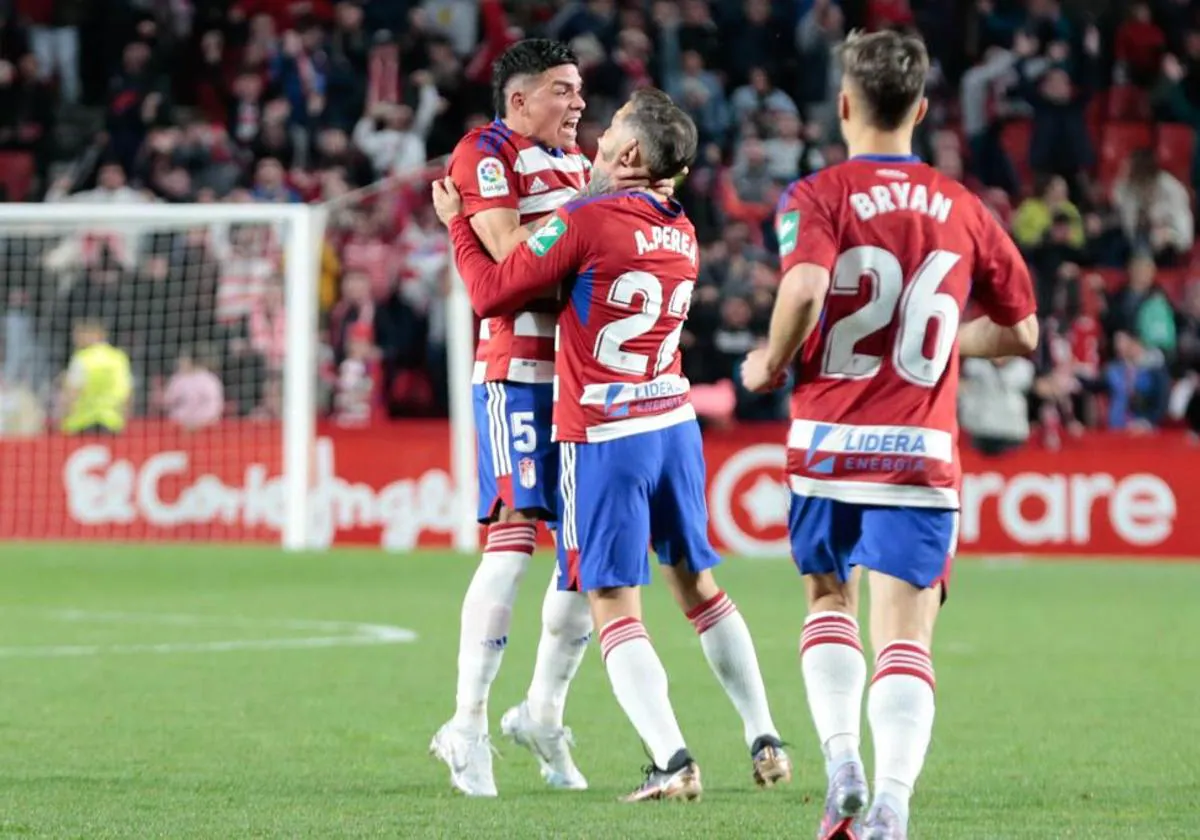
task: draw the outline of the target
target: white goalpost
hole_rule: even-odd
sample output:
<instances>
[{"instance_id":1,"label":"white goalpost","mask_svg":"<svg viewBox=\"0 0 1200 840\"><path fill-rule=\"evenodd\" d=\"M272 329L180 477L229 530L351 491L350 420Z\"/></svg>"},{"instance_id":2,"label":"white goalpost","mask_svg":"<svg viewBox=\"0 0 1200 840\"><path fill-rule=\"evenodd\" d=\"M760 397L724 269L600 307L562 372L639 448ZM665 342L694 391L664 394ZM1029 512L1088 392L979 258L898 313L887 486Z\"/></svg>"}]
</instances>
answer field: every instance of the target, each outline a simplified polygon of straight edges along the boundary
<instances>
[{"instance_id":1,"label":"white goalpost","mask_svg":"<svg viewBox=\"0 0 1200 840\"><path fill-rule=\"evenodd\" d=\"M61 537L46 526L52 512L65 505L85 538L130 525L135 506L151 506L162 522L189 527L197 539L220 539L220 527L238 515L264 526L275 518L283 548L299 550L311 547L309 493L313 455L317 345L317 265L321 236L321 210L304 205L242 204L0 204L0 287L4 295L4 355L0 397L0 534L17 540ZM192 493L186 513L164 501L159 485L170 482L173 465L169 461L132 467L130 458L151 456L162 441L188 435L197 442L218 420L203 403L208 385L192 377L172 394L169 383L174 374L218 364L232 355L234 363L251 370L232 402L240 402L244 440L223 443L229 453L200 453L202 475L182 492ZM83 403L105 404L119 389L104 370L90 383L75 360L80 327L97 328L129 357L134 389L116 418ZM220 483L220 468L232 471L261 456L277 464L280 478L275 486L256 473L259 486L228 487ZM268 286L282 292L282 310L258 317L238 307ZM146 414L169 418L153 425L134 425ZM65 501L44 488L56 483L65 488ZM72 416L88 428L74 428Z\"/></svg>"}]
</instances>

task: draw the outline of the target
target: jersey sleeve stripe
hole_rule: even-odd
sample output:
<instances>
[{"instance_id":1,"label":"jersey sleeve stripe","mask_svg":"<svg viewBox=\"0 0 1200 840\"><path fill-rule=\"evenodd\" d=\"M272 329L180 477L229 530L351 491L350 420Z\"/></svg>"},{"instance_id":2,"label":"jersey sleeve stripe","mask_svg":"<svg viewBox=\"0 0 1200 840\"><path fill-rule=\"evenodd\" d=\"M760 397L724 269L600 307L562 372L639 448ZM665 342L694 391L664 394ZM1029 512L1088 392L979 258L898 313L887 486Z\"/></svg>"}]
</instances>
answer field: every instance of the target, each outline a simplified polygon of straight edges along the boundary
<instances>
[{"instance_id":1,"label":"jersey sleeve stripe","mask_svg":"<svg viewBox=\"0 0 1200 840\"><path fill-rule=\"evenodd\" d=\"M566 187L538 195L521 197L518 202L518 208L521 216L540 215L551 212L568 202L579 191Z\"/></svg>"},{"instance_id":2,"label":"jersey sleeve stripe","mask_svg":"<svg viewBox=\"0 0 1200 840\"><path fill-rule=\"evenodd\" d=\"M558 156L552 154L540 146L534 146L520 150L513 167L515 173L524 174L532 174L549 170L570 173L581 173L587 170L584 156L580 154L565 154Z\"/></svg>"}]
</instances>

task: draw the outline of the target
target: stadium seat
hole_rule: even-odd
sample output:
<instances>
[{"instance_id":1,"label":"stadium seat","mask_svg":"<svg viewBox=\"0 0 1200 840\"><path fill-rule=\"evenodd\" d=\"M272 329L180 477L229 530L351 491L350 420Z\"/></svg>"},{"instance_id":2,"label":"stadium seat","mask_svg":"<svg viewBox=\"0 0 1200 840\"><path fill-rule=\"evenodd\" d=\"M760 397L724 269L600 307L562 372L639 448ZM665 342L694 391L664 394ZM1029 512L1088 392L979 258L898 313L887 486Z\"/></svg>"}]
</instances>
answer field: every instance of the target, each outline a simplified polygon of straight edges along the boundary
<instances>
[{"instance_id":1,"label":"stadium seat","mask_svg":"<svg viewBox=\"0 0 1200 840\"><path fill-rule=\"evenodd\" d=\"M0 155L0 185L4 190L7 201L16 202L25 201L29 196L34 177L34 158L31 153L23 151L2 151Z\"/></svg>"},{"instance_id":2,"label":"stadium seat","mask_svg":"<svg viewBox=\"0 0 1200 840\"><path fill-rule=\"evenodd\" d=\"M1149 122L1152 118L1150 101L1145 91L1133 85L1115 85L1108 93L1107 102L1107 117L1110 122Z\"/></svg>"},{"instance_id":3,"label":"stadium seat","mask_svg":"<svg viewBox=\"0 0 1200 840\"><path fill-rule=\"evenodd\" d=\"M1122 268L1100 268L1095 271L1104 279L1104 289L1110 294L1116 291L1126 282L1127 274L1126 270Z\"/></svg>"},{"instance_id":4,"label":"stadium seat","mask_svg":"<svg viewBox=\"0 0 1200 840\"><path fill-rule=\"evenodd\" d=\"M1195 131L1189 126L1171 123L1163 123L1158 126L1155 148L1159 166L1173 175L1186 185L1191 186L1192 163L1195 147Z\"/></svg>"},{"instance_id":5,"label":"stadium seat","mask_svg":"<svg viewBox=\"0 0 1200 840\"><path fill-rule=\"evenodd\" d=\"M1105 191L1109 190L1119 174L1121 167L1135 149L1153 146L1153 130L1149 124L1136 122L1112 122L1105 127L1100 146L1098 166L1098 178Z\"/></svg>"},{"instance_id":6,"label":"stadium seat","mask_svg":"<svg viewBox=\"0 0 1200 840\"><path fill-rule=\"evenodd\" d=\"M1089 101L1085 113L1085 122L1089 135L1095 144L1101 135L1104 125L1107 120L1108 98L1108 91L1097 91Z\"/></svg>"},{"instance_id":7,"label":"stadium seat","mask_svg":"<svg viewBox=\"0 0 1200 840\"><path fill-rule=\"evenodd\" d=\"M1182 304L1183 294L1189 275L1188 269L1182 268L1174 268L1168 269L1160 268L1156 274L1156 281L1166 294L1169 299L1176 305Z\"/></svg>"}]
</instances>

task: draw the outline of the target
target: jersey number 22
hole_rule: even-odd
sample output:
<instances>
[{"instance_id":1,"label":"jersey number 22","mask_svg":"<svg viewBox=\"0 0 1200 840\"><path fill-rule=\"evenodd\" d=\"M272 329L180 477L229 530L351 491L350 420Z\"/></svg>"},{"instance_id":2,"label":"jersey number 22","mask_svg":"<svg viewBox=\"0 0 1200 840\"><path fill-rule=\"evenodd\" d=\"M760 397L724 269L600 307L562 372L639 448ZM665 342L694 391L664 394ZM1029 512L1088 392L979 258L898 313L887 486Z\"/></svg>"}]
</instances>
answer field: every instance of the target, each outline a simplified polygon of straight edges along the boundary
<instances>
[{"instance_id":1,"label":"jersey number 22","mask_svg":"<svg viewBox=\"0 0 1200 840\"><path fill-rule=\"evenodd\" d=\"M859 342L891 324L899 306L899 316L891 354L893 365L899 375L914 385L931 388L939 382L949 362L956 338L960 317L960 304L950 295L937 290L961 258L958 254L941 250L931 252L906 284L902 266L894 253L875 246L859 246L843 252L835 263L829 295L857 295L863 282L870 282L871 299L860 308L838 320L829 331L822 361L822 375L844 379L868 379L879 373L882 356L856 352L855 347ZM936 341L931 357L925 354L926 337L932 321L938 321Z\"/></svg>"},{"instance_id":2,"label":"jersey number 22","mask_svg":"<svg viewBox=\"0 0 1200 840\"><path fill-rule=\"evenodd\" d=\"M614 371L634 375L646 375L650 367L650 356L624 349L624 345L644 335L657 325L663 311L663 284L655 275L641 271L631 271L618 276L610 288L607 298L608 304L637 312L602 327L597 336L594 353L597 360ZM675 288L667 304L667 313L680 321L664 339L656 353L652 373L655 377L671 363L678 349L683 326L687 316L694 286L694 281L683 281Z\"/></svg>"}]
</instances>

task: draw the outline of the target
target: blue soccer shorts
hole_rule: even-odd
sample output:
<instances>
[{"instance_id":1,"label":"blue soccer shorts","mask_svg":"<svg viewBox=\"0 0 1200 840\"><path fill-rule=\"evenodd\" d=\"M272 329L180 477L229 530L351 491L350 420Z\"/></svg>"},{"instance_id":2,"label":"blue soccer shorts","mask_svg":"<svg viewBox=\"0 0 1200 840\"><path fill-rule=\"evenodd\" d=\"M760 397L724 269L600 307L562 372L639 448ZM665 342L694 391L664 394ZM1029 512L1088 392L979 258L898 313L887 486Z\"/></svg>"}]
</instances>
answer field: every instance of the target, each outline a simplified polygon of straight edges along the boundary
<instances>
[{"instance_id":1,"label":"blue soccer shorts","mask_svg":"<svg viewBox=\"0 0 1200 840\"><path fill-rule=\"evenodd\" d=\"M642 586L650 582L649 546L653 547L660 563L673 566L682 562L693 574L715 566L721 561L708 539L705 468L699 425L694 421L599 443L561 443L559 537L557 546L560 590L585 591L606 588Z\"/></svg>"},{"instance_id":2,"label":"blue soccer shorts","mask_svg":"<svg viewBox=\"0 0 1200 840\"><path fill-rule=\"evenodd\" d=\"M482 523L493 522L502 504L510 510L528 512L550 522L556 518L559 453L551 438L553 399L553 384L531 384L507 382L487 382L473 386L479 489L478 519Z\"/></svg>"},{"instance_id":3,"label":"blue soccer shorts","mask_svg":"<svg viewBox=\"0 0 1200 840\"><path fill-rule=\"evenodd\" d=\"M789 531L793 559L802 574L836 574L842 582L848 581L853 567L860 566L900 579L922 589L941 584L945 594L957 545L959 515L957 510L856 504L822 498L793 495L789 515Z\"/></svg>"}]
</instances>

